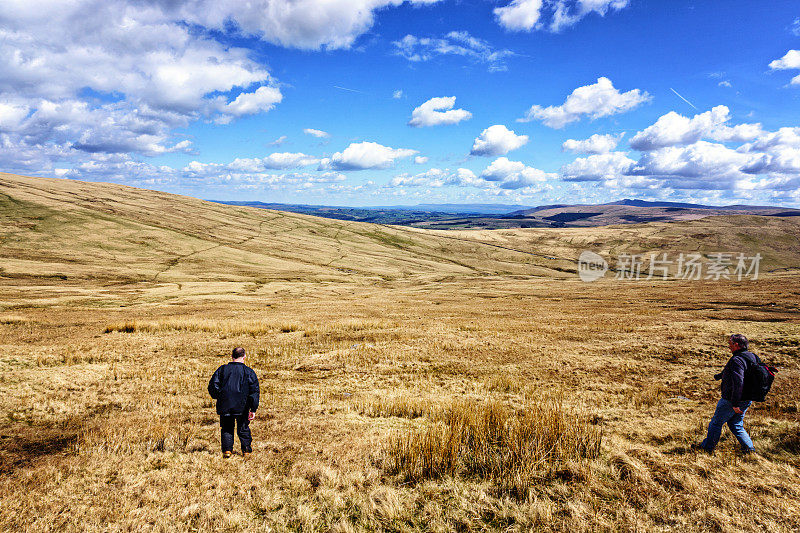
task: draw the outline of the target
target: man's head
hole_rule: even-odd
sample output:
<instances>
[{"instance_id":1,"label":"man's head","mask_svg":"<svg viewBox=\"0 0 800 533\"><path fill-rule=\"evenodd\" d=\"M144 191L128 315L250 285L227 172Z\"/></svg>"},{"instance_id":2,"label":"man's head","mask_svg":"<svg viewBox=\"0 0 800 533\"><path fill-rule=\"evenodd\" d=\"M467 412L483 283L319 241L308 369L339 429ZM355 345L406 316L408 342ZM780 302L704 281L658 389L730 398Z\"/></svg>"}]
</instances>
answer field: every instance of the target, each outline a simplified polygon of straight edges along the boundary
<instances>
[{"instance_id":1,"label":"man's head","mask_svg":"<svg viewBox=\"0 0 800 533\"><path fill-rule=\"evenodd\" d=\"M235 360L243 360L245 357L245 349L241 347L237 347L233 349L232 354L232 358Z\"/></svg>"},{"instance_id":2,"label":"man's head","mask_svg":"<svg viewBox=\"0 0 800 533\"><path fill-rule=\"evenodd\" d=\"M748 339L742 334L738 333L730 336L729 339L729 347L731 352L735 352L739 350L747 350L749 345Z\"/></svg>"}]
</instances>

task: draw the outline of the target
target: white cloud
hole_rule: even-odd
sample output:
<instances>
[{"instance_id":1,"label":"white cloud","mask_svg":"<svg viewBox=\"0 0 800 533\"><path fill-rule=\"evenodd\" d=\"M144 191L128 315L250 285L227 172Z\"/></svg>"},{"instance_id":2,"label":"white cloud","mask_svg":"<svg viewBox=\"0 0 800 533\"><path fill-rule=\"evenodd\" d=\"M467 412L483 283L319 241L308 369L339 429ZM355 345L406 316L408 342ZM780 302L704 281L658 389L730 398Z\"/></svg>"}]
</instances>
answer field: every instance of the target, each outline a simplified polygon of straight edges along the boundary
<instances>
[{"instance_id":1,"label":"white cloud","mask_svg":"<svg viewBox=\"0 0 800 533\"><path fill-rule=\"evenodd\" d=\"M608 134L605 135L595 134L584 140L567 139L562 145L562 151L569 151L577 153L600 154L607 153L613 151L625 134L624 132L618 135Z\"/></svg>"},{"instance_id":2,"label":"white cloud","mask_svg":"<svg viewBox=\"0 0 800 533\"><path fill-rule=\"evenodd\" d=\"M768 172L782 174L800 174L800 127L784 127L775 132L767 132L760 136L752 142L743 145L737 150L743 153L753 154L753 158L743 169L744 173L757 174Z\"/></svg>"},{"instance_id":3,"label":"white cloud","mask_svg":"<svg viewBox=\"0 0 800 533\"><path fill-rule=\"evenodd\" d=\"M777 70L800 69L800 50L789 50L782 58L772 61L769 65L770 69ZM800 85L800 75L796 75L791 81L791 85Z\"/></svg>"},{"instance_id":4,"label":"white cloud","mask_svg":"<svg viewBox=\"0 0 800 533\"><path fill-rule=\"evenodd\" d=\"M200 119L225 124L241 116L269 111L284 98L265 65L252 57L250 51L231 44L230 36L243 35L286 46L307 49L349 48L372 24L377 10L402 4L404 0L297 0L290 2L282 0L72 0L63 3L50 0L7 0L0 3L0 128L5 136L0 162L5 169L47 171L53 160L73 162L98 158L100 153L149 155L188 150L188 140L172 138L176 129L186 127ZM411 4L426 4L431 0L410 0Z\"/></svg>"},{"instance_id":5,"label":"white cloud","mask_svg":"<svg viewBox=\"0 0 800 533\"><path fill-rule=\"evenodd\" d=\"M648 93L635 89L622 93L616 89L608 78L600 77L595 84L579 87L570 94L562 105L543 107L535 104L527 111L526 116L518 121L523 122L534 120L539 120L549 127L559 129L570 123L580 120L584 115L594 119L621 113L628 111L651 99Z\"/></svg>"},{"instance_id":6,"label":"white cloud","mask_svg":"<svg viewBox=\"0 0 800 533\"><path fill-rule=\"evenodd\" d=\"M542 0L514 0L506 6L497 8L493 10L497 22L507 30L516 31L530 31L536 27L540 17L542 6Z\"/></svg>"},{"instance_id":7,"label":"white cloud","mask_svg":"<svg viewBox=\"0 0 800 533\"><path fill-rule=\"evenodd\" d=\"M718 86L722 87L731 88L732 86L731 82L727 80L723 80L718 83Z\"/></svg>"},{"instance_id":8,"label":"white cloud","mask_svg":"<svg viewBox=\"0 0 800 533\"><path fill-rule=\"evenodd\" d=\"M265 168L272 169L282 169L297 168L305 166L314 165L318 164L320 160L318 158L301 153L281 152L283 153L274 153L269 155L261 160Z\"/></svg>"},{"instance_id":9,"label":"white cloud","mask_svg":"<svg viewBox=\"0 0 800 533\"><path fill-rule=\"evenodd\" d=\"M282 135L273 141L267 144L274 146L279 146L283 144L287 141L287 137L286 135Z\"/></svg>"},{"instance_id":10,"label":"white cloud","mask_svg":"<svg viewBox=\"0 0 800 533\"><path fill-rule=\"evenodd\" d=\"M321 130L310 128L306 128L302 131L306 134L319 138L329 138L330 136L331 135L327 132Z\"/></svg>"},{"instance_id":11,"label":"white cloud","mask_svg":"<svg viewBox=\"0 0 800 533\"><path fill-rule=\"evenodd\" d=\"M506 57L513 56L514 52L507 50L495 50L487 41L474 37L465 31L453 31L440 38L417 37L409 34L399 41L394 41L395 54L403 57L412 62L421 62L430 60L437 56L452 55L465 57L475 62L488 64L489 71L496 71L507 70L503 61Z\"/></svg>"},{"instance_id":12,"label":"white cloud","mask_svg":"<svg viewBox=\"0 0 800 533\"><path fill-rule=\"evenodd\" d=\"M719 105L708 111L696 115L690 119L674 112L670 112L660 117L654 124L639 132L631 139L630 145L634 150L647 151L669 146L692 144L704 138L724 142L742 142L754 139L764 132L759 124L742 124L730 127L725 124L730 121L730 111L725 105Z\"/></svg>"},{"instance_id":13,"label":"white cloud","mask_svg":"<svg viewBox=\"0 0 800 533\"><path fill-rule=\"evenodd\" d=\"M553 16L550 26L550 30L556 32L571 26L589 14L593 12L603 17L610 10L619 10L628 6L630 0L577 0L577 2L569 2L565 0L557 0Z\"/></svg>"},{"instance_id":14,"label":"white cloud","mask_svg":"<svg viewBox=\"0 0 800 533\"><path fill-rule=\"evenodd\" d=\"M413 110L411 119L408 124L413 127L423 127L441 125L451 125L471 118L472 114L466 110L460 109L453 109L456 99L455 95L451 97L435 97L425 102Z\"/></svg>"},{"instance_id":15,"label":"white cloud","mask_svg":"<svg viewBox=\"0 0 800 533\"><path fill-rule=\"evenodd\" d=\"M447 169L432 168L427 171L415 175L403 174L396 176L388 183L388 187L425 187L436 188L448 186L461 187L475 187L482 188L491 187L494 185L478 177L471 170L464 168L459 168L454 171Z\"/></svg>"},{"instance_id":16,"label":"white cloud","mask_svg":"<svg viewBox=\"0 0 800 533\"><path fill-rule=\"evenodd\" d=\"M399 99L403 97L403 91L400 89L396 89L398 90L393 91L392 96L393 99Z\"/></svg>"},{"instance_id":17,"label":"white cloud","mask_svg":"<svg viewBox=\"0 0 800 533\"><path fill-rule=\"evenodd\" d=\"M414 159L415 164L424 164L428 162L429 158L426 156L416 156Z\"/></svg>"},{"instance_id":18,"label":"white cloud","mask_svg":"<svg viewBox=\"0 0 800 533\"><path fill-rule=\"evenodd\" d=\"M389 167L398 159L410 157L418 153L417 151L408 149L395 149L373 142L351 143L344 151L335 153L329 158L323 159L320 163L320 169L347 170L380 169Z\"/></svg>"},{"instance_id":19,"label":"white cloud","mask_svg":"<svg viewBox=\"0 0 800 533\"><path fill-rule=\"evenodd\" d=\"M267 111L283 98L267 69L249 57L249 51L215 41L205 33L190 29L184 20L156 1L128 3L117 0L78 0L56 3L44 0L11 0L0 3L0 100L4 105L0 127L6 134L1 162L6 169L34 169L40 172L52 167L52 160L76 162L98 159L98 154L154 155L190 149L189 140L173 138L173 131L204 117L219 122L227 122L238 116ZM17 110L13 117L8 106Z\"/></svg>"},{"instance_id":20,"label":"white cloud","mask_svg":"<svg viewBox=\"0 0 800 533\"><path fill-rule=\"evenodd\" d=\"M770 69L776 70L793 69L800 69L800 50L789 50L782 58L774 60L769 64Z\"/></svg>"},{"instance_id":21,"label":"white cloud","mask_svg":"<svg viewBox=\"0 0 800 533\"><path fill-rule=\"evenodd\" d=\"M295 0L290 2L283 0L191 0L180 2L161 0L165 10L170 12L175 17L213 29L224 30L232 21L241 32L281 46L305 49L329 49L350 48L358 37L370 29L373 25L375 12L381 9L402 4L404 0L329 0L322 2L315 0ZM411 0L411 4L431 4L438 0Z\"/></svg>"},{"instance_id":22,"label":"white cloud","mask_svg":"<svg viewBox=\"0 0 800 533\"><path fill-rule=\"evenodd\" d=\"M548 173L532 167L527 166L521 162L511 161L504 157L500 157L491 163L481 174L481 178L487 181L494 182L501 188L506 189L516 189L530 187L544 182L549 178L556 178L556 174Z\"/></svg>"},{"instance_id":23,"label":"white cloud","mask_svg":"<svg viewBox=\"0 0 800 533\"><path fill-rule=\"evenodd\" d=\"M263 86L251 93L242 93L238 95L236 99L231 102L224 105L220 110L221 112L238 117L268 111L274 108L275 104L280 103L283 97L279 90L275 87L269 87Z\"/></svg>"},{"instance_id":24,"label":"white cloud","mask_svg":"<svg viewBox=\"0 0 800 533\"><path fill-rule=\"evenodd\" d=\"M722 144L700 141L687 146L670 146L644 153L638 162L630 169L629 173L635 175L664 176L676 176L686 178L700 178L704 180L717 180L729 177L743 178L740 168L749 162L753 157L729 148Z\"/></svg>"},{"instance_id":25,"label":"white cloud","mask_svg":"<svg viewBox=\"0 0 800 533\"><path fill-rule=\"evenodd\" d=\"M502 125L494 125L485 129L475 140L471 150L471 155L484 156L493 156L504 155L511 151L519 148L527 143L530 138L526 135L519 135Z\"/></svg>"},{"instance_id":26,"label":"white cloud","mask_svg":"<svg viewBox=\"0 0 800 533\"><path fill-rule=\"evenodd\" d=\"M597 154L586 157L577 158L572 162L563 166L560 173L566 181L597 181L610 180L626 174L635 163L635 161L627 157L627 153L623 152L611 152L609 153Z\"/></svg>"},{"instance_id":27,"label":"white cloud","mask_svg":"<svg viewBox=\"0 0 800 533\"><path fill-rule=\"evenodd\" d=\"M628 6L630 0L553 0L545 3L541 0L514 0L508 5L494 9L494 14L498 23L506 29L512 31L530 31L545 28L553 32L557 32L573 25L586 16L592 13L603 16L611 10L619 10ZM549 25L546 19L549 15Z\"/></svg>"},{"instance_id":28,"label":"white cloud","mask_svg":"<svg viewBox=\"0 0 800 533\"><path fill-rule=\"evenodd\" d=\"M29 110L28 106L23 104L16 104L0 102L0 132L6 131L6 132L15 130L22 124L23 120L27 117Z\"/></svg>"}]
</instances>

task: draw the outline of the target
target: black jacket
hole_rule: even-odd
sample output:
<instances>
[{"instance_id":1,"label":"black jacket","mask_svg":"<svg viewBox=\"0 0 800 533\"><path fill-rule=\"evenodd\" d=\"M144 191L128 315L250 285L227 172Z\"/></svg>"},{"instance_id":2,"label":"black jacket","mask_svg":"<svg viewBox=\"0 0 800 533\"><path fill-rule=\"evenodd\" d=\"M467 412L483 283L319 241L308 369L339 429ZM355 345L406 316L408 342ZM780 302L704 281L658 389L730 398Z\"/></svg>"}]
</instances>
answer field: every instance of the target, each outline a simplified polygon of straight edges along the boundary
<instances>
[{"instance_id":1,"label":"black jacket","mask_svg":"<svg viewBox=\"0 0 800 533\"><path fill-rule=\"evenodd\" d=\"M745 375L748 369L752 365L757 364L757 358L753 353L745 350L737 350L729 360L721 373L716 375L715 377L722 380L721 385L721 396L735 405L742 401L746 401L750 400L749 393L746 389L745 382Z\"/></svg>"},{"instance_id":2,"label":"black jacket","mask_svg":"<svg viewBox=\"0 0 800 533\"><path fill-rule=\"evenodd\" d=\"M258 379L254 371L243 363L231 362L218 368L210 379L208 390L211 397L217 400L216 410L219 415L242 415L250 411L255 412L259 405L259 384Z\"/></svg>"}]
</instances>

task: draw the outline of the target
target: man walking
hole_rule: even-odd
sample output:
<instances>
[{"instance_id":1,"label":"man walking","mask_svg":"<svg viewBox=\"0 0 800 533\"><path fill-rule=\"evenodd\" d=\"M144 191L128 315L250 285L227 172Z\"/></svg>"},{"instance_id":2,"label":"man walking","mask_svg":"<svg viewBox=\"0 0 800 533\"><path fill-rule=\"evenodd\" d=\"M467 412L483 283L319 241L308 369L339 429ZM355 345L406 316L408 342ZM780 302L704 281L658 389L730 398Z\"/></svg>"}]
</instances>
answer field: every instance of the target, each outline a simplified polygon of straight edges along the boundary
<instances>
[{"instance_id":1,"label":"man walking","mask_svg":"<svg viewBox=\"0 0 800 533\"><path fill-rule=\"evenodd\" d=\"M722 427L726 423L739 442L743 454L748 454L754 451L753 443L743 426L743 419L746 412L751 403L751 391L747 390L745 376L749 368L758 365L758 359L752 352L748 351L748 340L743 334L734 334L729 337L728 343L732 355L721 373L716 375L714 379L721 379L721 398L717 404L715 412L709 424L706 438L699 444L693 444L691 448L712 453L720 438Z\"/></svg>"},{"instance_id":2,"label":"man walking","mask_svg":"<svg viewBox=\"0 0 800 533\"><path fill-rule=\"evenodd\" d=\"M245 354L244 348L238 347L232 351L232 361L219 367L214 373L210 380L208 387L209 393L213 399L217 400L216 411L220 416L221 436L221 446L224 459L232 455L234 440L233 434L235 426L240 441L243 457L247 459L252 452L252 440L249 424L254 418L259 405L259 384L258 379L254 371L244 364Z\"/></svg>"}]
</instances>

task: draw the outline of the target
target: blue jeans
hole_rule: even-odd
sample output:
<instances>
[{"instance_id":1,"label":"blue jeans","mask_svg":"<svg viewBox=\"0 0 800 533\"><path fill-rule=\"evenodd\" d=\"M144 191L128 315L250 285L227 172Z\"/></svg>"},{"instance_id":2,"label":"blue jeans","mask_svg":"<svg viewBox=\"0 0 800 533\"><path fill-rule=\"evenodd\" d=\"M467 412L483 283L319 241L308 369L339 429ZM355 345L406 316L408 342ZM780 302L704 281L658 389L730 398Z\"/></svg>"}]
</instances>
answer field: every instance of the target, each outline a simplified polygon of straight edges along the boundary
<instances>
[{"instance_id":1,"label":"blue jeans","mask_svg":"<svg viewBox=\"0 0 800 533\"><path fill-rule=\"evenodd\" d=\"M739 442L743 452L748 452L753 451L753 444L748 434L743 427L743 419L745 414L751 403L750 401L744 401L738 402L737 407L742 410L742 414L737 414L733 409L733 404L729 401L725 399L720 399L717 405L713 416L709 424L707 436L700 445L708 451L712 452L719 441L723 425L727 423L728 427Z\"/></svg>"}]
</instances>

